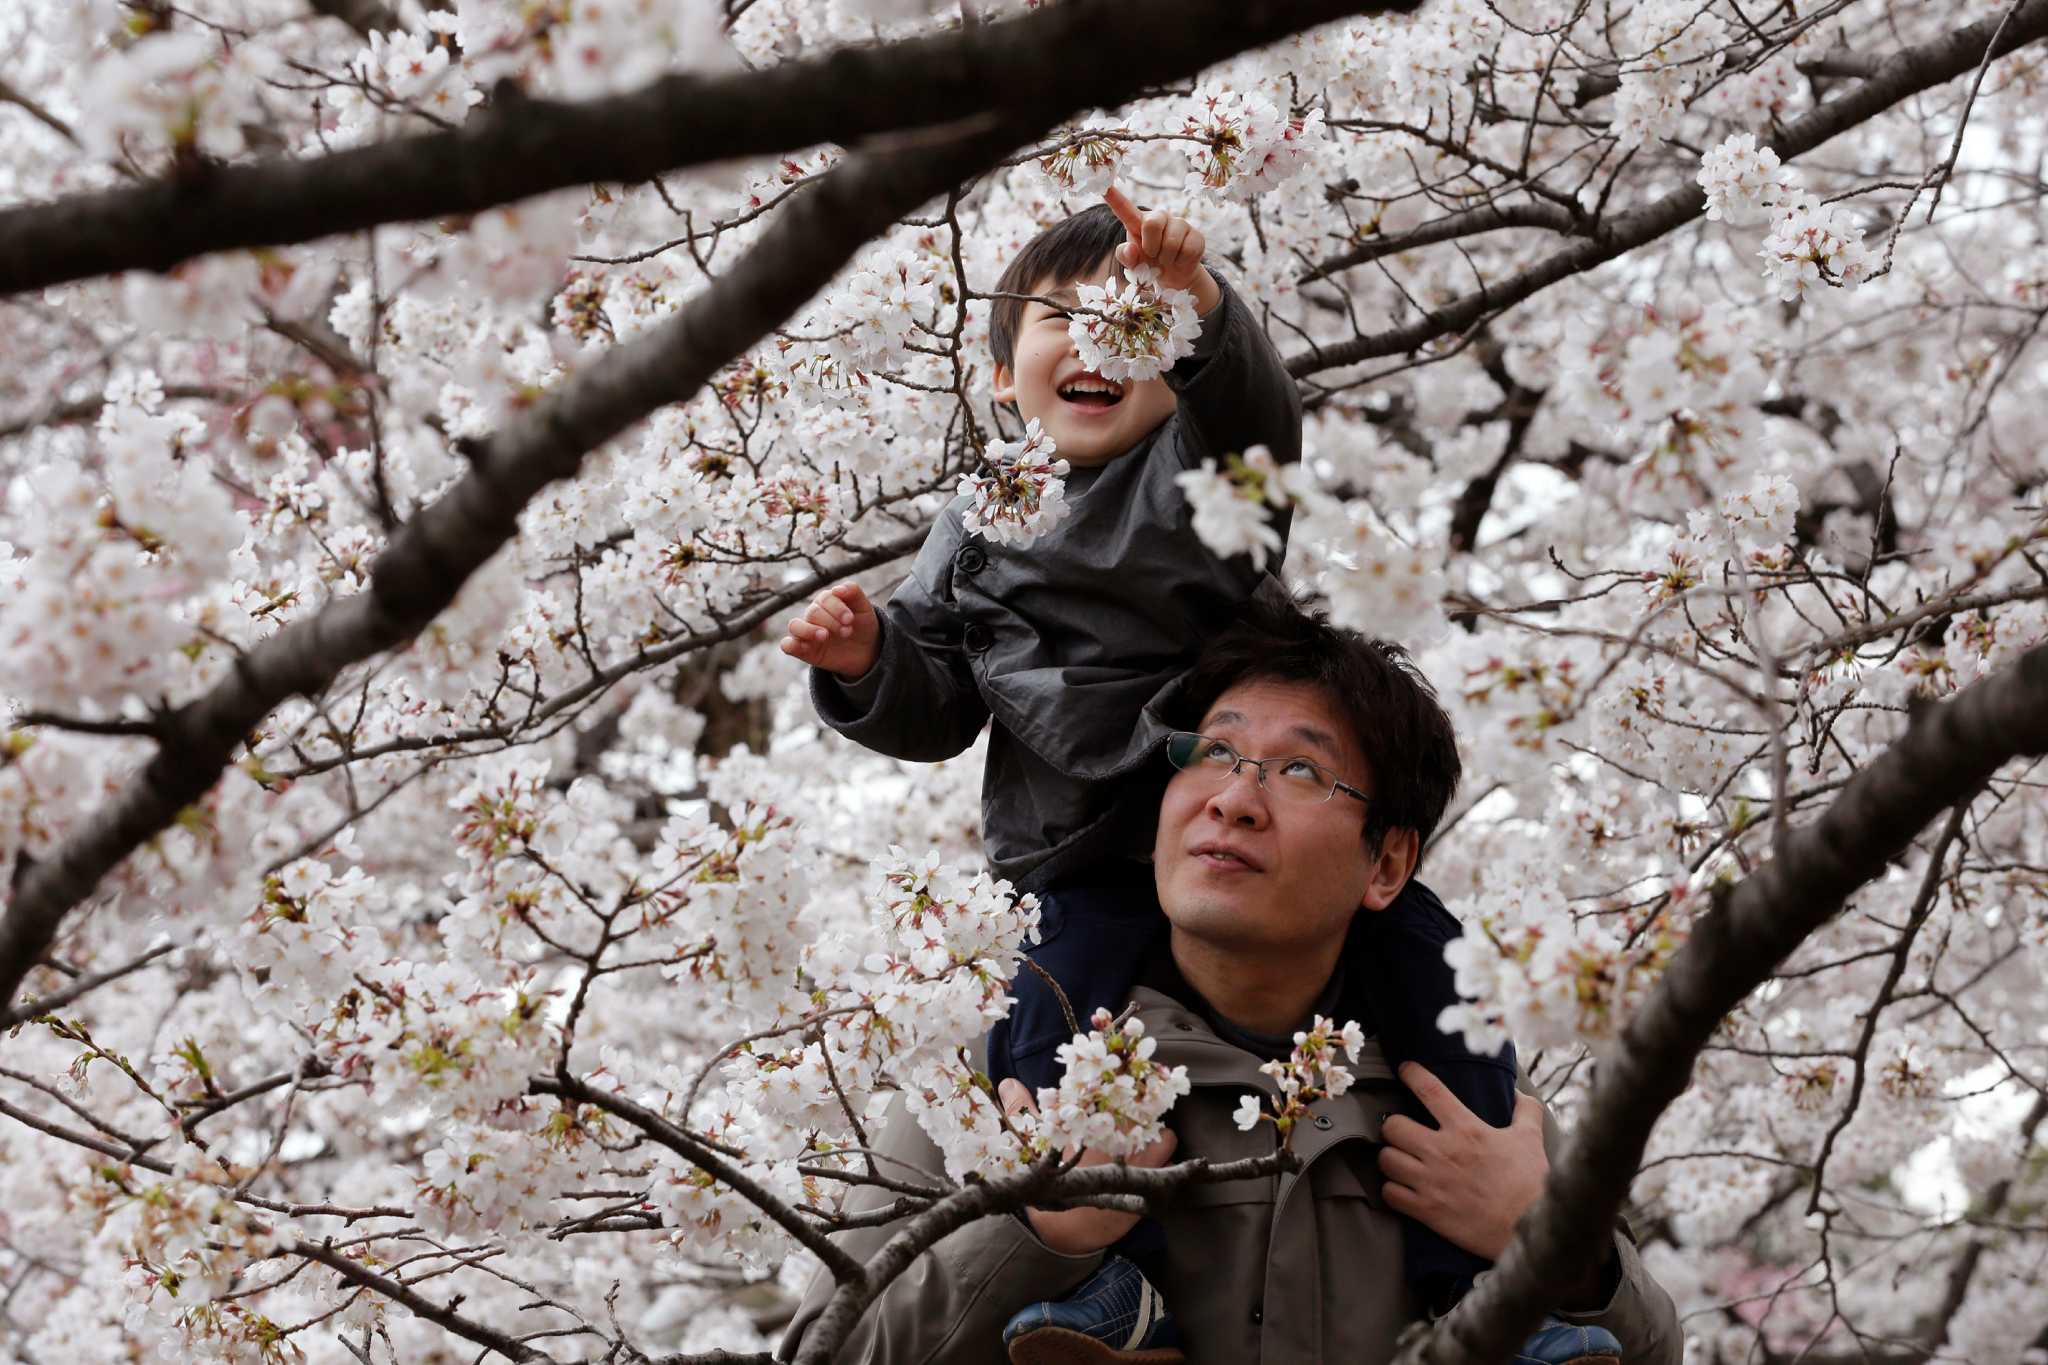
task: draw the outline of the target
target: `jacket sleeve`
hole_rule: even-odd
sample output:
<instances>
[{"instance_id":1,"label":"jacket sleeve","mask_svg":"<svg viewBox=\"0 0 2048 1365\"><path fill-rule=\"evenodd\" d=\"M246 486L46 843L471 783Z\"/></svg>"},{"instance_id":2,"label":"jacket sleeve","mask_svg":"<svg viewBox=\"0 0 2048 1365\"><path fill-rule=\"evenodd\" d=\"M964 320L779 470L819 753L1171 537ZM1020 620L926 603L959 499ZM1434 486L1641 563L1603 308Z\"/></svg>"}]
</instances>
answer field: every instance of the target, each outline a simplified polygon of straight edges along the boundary
<instances>
[{"instance_id":1,"label":"jacket sleeve","mask_svg":"<svg viewBox=\"0 0 2048 1365\"><path fill-rule=\"evenodd\" d=\"M1613 1288L1606 1303L1597 1309L1575 1311L1555 1310L1555 1315L1566 1322L1606 1328L1621 1344L1623 1365L1682 1365L1685 1340L1672 1299L1644 1267L1634 1243L1624 1228L1611 1233L1615 1260L1608 1276ZM1563 1145L1561 1131L1546 1105L1544 1112L1545 1152L1555 1161ZM1525 1071L1518 1076L1518 1087L1533 1096L1536 1092Z\"/></svg>"},{"instance_id":2,"label":"jacket sleeve","mask_svg":"<svg viewBox=\"0 0 2048 1365\"><path fill-rule=\"evenodd\" d=\"M1302 407L1298 387L1248 303L1214 271L1222 299L1205 319L1193 353L1178 362L1163 376L1180 401L1171 451L1181 468L1197 469L1205 458L1218 460L1254 445L1265 444L1279 464L1297 461L1301 453Z\"/></svg>"},{"instance_id":3,"label":"jacket sleeve","mask_svg":"<svg viewBox=\"0 0 2048 1365\"><path fill-rule=\"evenodd\" d=\"M1066 1256L1046 1248L1019 1218L998 1215L981 1219L947 1236L917 1258L863 1311L829 1359L836 1365L992 1365L1005 1359L1001 1331L1013 1313L1035 1301L1061 1298L1102 1263L1102 1255ZM889 1108L876 1147L886 1169L902 1171L901 1161L928 1172L942 1169L941 1157L899 1098ZM794 1361L811 1330L830 1330L836 1285L823 1269L812 1280L777 1352L779 1360ZM839 1234L834 1240L865 1265L898 1228L891 1225ZM863 1187L849 1199L849 1212L878 1207L893 1195Z\"/></svg>"},{"instance_id":4,"label":"jacket sleeve","mask_svg":"<svg viewBox=\"0 0 2048 1365\"><path fill-rule=\"evenodd\" d=\"M849 683L822 669L810 669L810 693L819 718L838 733L875 752L903 760L933 762L955 756L971 744L990 714L966 664L961 644L962 624L938 595L959 537L949 509L927 539L908 576L877 615L881 630L877 662L861 677Z\"/></svg>"},{"instance_id":5,"label":"jacket sleeve","mask_svg":"<svg viewBox=\"0 0 2048 1365\"><path fill-rule=\"evenodd\" d=\"M1633 1242L1622 1230L1612 1234L1618 1267L1615 1290L1606 1305L1594 1311L1558 1311L1556 1316L1568 1322L1607 1328L1621 1344L1623 1365L1680 1365L1684 1355L1684 1339L1672 1299L1646 1270Z\"/></svg>"}]
</instances>

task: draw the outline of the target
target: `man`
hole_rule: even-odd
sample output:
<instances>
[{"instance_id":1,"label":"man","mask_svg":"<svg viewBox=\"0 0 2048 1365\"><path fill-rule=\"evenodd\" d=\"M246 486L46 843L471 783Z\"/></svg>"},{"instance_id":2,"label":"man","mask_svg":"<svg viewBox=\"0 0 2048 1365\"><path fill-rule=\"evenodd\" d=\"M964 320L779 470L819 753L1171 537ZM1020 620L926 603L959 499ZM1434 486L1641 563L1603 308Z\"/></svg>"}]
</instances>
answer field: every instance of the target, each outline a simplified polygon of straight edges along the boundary
<instances>
[{"instance_id":1,"label":"man","mask_svg":"<svg viewBox=\"0 0 2048 1365\"><path fill-rule=\"evenodd\" d=\"M1356 1014L1340 966L1361 914L1383 911L1406 885L1420 851L1416 830L1395 828L1367 838L1365 808L1378 796L1403 805L1396 783L1432 780L1387 763L1417 726L1448 736L1448 719L1396 651L1267 602L1222 633L1157 713L1200 737L1169 746L1176 766L1160 800L1152 868L1164 920L1132 998L1161 1065L1186 1065L1193 1088L1169 1116L1171 1132L1132 1164L1159 1166L1176 1155L1225 1162L1272 1152L1272 1125L1240 1131L1232 1114L1244 1094L1271 1092L1259 1068L1316 1014ZM1193 1365L1262 1361L1360 1363L1390 1359L1400 1332L1429 1308L1402 1274L1403 1213L1484 1260L1496 1259L1543 1185L1549 1132L1535 1101L1524 1096L1508 1129L1478 1121L1432 1075L1410 1064L1400 1077L1436 1118L1438 1129L1401 1116L1402 1088L1369 1040L1346 1096L1320 1102L1292 1139L1303 1169L1286 1176L1192 1185L1158 1215L1160 1242L1148 1270L1179 1318L1181 1341ZM1137 1224L1134 1214L1079 1207L982 1220L942 1240L891 1284L860 1320L836 1359L874 1363L1002 1361L1004 1328L1030 1304L1059 1315L1078 1285L1078 1301L1128 1300L1135 1359L1169 1360L1146 1331L1155 1296L1134 1269L1105 1253ZM1610 1335L1628 1365L1677 1365L1683 1350L1673 1307L1619 1234L1594 1278L1560 1289L1555 1307L1563 1322ZM878 1143L892 1158L938 1171L938 1152L899 1111ZM817 1286L783 1344L790 1355L825 1299ZM888 1232L847 1234L852 1254L870 1256ZM1005 1083L1003 1101L1011 1109L1030 1102L1021 1085ZM1074 1360L1118 1358L1092 1348Z\"/></svg>"}]
</instances>

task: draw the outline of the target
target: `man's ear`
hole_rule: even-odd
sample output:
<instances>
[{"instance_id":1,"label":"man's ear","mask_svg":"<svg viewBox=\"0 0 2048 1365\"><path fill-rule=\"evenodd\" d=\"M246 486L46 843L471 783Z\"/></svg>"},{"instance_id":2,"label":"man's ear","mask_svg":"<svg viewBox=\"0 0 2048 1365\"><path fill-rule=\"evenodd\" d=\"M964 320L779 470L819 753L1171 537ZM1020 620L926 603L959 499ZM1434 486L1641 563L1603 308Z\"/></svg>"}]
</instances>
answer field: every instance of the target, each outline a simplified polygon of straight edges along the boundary
<instances>
[{"instance_id":1,"label":"man's ear","mask_svg":"<svg viewBox=\"0 0 2048 1365\"><path fill-rule=\"evenodd\" d=\"M1412 829L1395 829L1385 833L1360 902L1361 908L1370 911L1383 910L1394 901L1411 876L1418 861L1420 848L1417 832Z\"/></svg>"},{"instance_id":2,"label":"man's ear","mask_svg":"<svg viewBox=\"0 0 2048 1365\"><path fill-rule=\"evenodd\" d=\"M992 396L997 403L1014 403L1016 396L1015 376L1010 367L999 363L994 367L992 379Z\"/></svg>"}]
</instances>

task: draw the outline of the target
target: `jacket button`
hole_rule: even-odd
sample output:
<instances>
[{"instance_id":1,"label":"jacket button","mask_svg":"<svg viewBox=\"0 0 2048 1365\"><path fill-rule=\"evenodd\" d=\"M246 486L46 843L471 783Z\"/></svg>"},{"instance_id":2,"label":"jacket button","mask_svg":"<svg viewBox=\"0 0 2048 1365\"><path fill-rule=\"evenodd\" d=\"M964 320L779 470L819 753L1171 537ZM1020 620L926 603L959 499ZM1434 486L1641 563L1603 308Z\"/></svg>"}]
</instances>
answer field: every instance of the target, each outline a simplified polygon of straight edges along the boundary
<instances>
[{"instance_id":1,"label":"jacket button","mask_svg":"<svg viewBox=\"0 0 2048 1365\"><path fill-rule=\"evenodd\" d=\"M1313 1118L1313 1124L1319 1130L1327 1131L1333 1127L1333 1120L1326 1114L1315 1114Z\"/></svg>"},{"instance_id":2,"label":"jacket button","mask_svg":"<svg viewBox=\"0 0 2048 1365\"><path fill-rule=\"evenodd\" d=\"M1261 1324L1263 1320L1262 1305L1255 1304L1250 1311L1249 1317L1251 1322L1256 1325Z\"/></svg>"},{"instance_id":3,"label":"jacket button","mask_svg":"<svg viewBox=\"0 0 2048 1365\"><path fill-rule=\"evenodd\" d=\"M992 643L992 634L986 626L978 622L968 623L963 632L962 641L967 652L979 654L987 650Z\"/></svg>"},{"instance_id":4,"label":"jacket button","mask_svg":"<svg viewBox=\"0 0 2048 1365\"><path fill-rule=\"evenodd\" d=\"M960 572L971 575L978 573L987 566L988 556L980 546L970 544L957 551L955 562Z\"/></svg>"}]
</instances>

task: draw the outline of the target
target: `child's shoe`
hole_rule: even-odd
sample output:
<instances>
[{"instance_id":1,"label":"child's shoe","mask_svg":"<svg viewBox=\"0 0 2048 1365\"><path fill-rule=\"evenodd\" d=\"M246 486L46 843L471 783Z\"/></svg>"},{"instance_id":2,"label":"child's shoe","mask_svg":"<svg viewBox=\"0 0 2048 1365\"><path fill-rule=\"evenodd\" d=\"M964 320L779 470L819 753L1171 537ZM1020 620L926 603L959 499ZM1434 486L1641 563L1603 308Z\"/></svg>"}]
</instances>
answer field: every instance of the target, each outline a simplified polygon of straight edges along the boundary
<instances>
[{"instance_id":1,"label":"child's shoe","mask_svg":"<svg viewBox=\"0 0 2048 1365\"><path fill-rule=\"evenodd\" d=\"M1003 1339L1012 1365L1180 1365L1184 1360L1176 1324L1160 1296L1134 1264L1119 1256L1109 1256L1101 1267L1062 1300L1033 1304L1016 1314L1004 1328Z\"/></svg>"},{"instance_id":2,"label":"child's shoe","mask_svg":"<svg viewBox=\"0 0 2048 1365\"><path fill-rule=\"evenodd\" d=\"M1511 1365L1621 1365L1621 1348L1618 1339L1604 1328L1567 1323L1555 1317L1547 1317L1512 1359Z\"/></svg>"}]
</instances>

